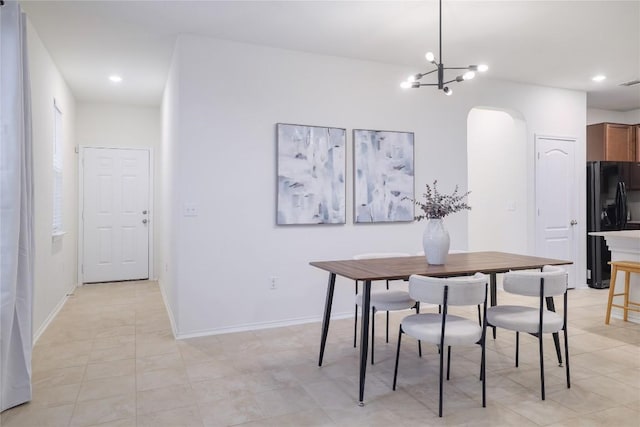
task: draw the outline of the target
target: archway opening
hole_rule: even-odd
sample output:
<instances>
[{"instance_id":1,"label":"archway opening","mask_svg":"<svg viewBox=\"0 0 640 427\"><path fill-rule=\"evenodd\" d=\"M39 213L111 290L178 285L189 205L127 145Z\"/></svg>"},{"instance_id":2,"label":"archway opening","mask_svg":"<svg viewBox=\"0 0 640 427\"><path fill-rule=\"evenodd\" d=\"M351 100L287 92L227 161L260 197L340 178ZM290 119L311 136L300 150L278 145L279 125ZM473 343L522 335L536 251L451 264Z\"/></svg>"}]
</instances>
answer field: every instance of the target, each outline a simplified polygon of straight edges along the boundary
<instances>
[{"instance_id":1,"label":"archway opening","mask_svg":"<svg viewBox=\"0 0 640 427\"><path fill-rule=\"evenodd\" d=\"M468 215L468 251L499 251L525 254L527 250L527 217L530 209L527 197L527 158L526 123L518 113L478 106L470 111L467 121L468 188L471 192L468 202L472 208Z\"/></svg>"}]
</instances>

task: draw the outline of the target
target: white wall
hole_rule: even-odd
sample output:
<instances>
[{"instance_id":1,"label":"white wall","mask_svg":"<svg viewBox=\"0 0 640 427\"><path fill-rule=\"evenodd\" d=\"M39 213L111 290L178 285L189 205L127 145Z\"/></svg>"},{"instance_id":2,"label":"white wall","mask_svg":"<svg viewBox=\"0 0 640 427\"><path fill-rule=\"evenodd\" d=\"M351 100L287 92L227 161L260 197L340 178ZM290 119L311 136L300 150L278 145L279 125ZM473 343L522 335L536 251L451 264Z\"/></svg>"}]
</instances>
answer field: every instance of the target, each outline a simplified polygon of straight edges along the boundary
<instances>
[{"instance_id":1,"label":"white wall","mask_svg":"<svg viewBox=\"0 0 640 427\"><path fill-rule=\"evenodd\" d=\"M77 282L77 160L74 149L75 143L75 100L33 26L29 23L27 28L28 52L30 69L32 100L32 110L35 211L35 274L33 324L35 340L39 337L48 323L65 301L67 293L71 291ZM67 233L63 236L52 239L53 197L53 166L54 112L53 108L54 98L63 115L63 229Z\"/></svg>"},{"instance_id":2,"label":"white wall","mask_svg":"<svg viewBox=\"0 0 640 427\"><path fill-rule=\"evenodd\" d=\"M469 196L469 202L472 209L468 214L468 251L485 251L490 250L525 254L528 249L528 229L522 225L527 223L527 214L533 207L527 204L527 142L525 121L506 112L479 108L474 108L469 114L467 122L468 134L468 187L472 192Z\"/></svg>"},{"instance_id":3,"label":"white wall","mask_svg":"<svg viewBox=\"0 0 640 427\"><path fill-rule=\"evenodd\" d=\"M467 180L467 116L472 107L483 106L518 111L527 123L527 206L533 206L534 134L574 136L579 142L578 159L585 159L586 98L585 93L495 81L483 77L457 86L452 98L430 88L404 92L398 85L412 70L404 67L303 53L183 35L177 44L172 66L180 71L168 82L167 91L179 96L179 102L165 95L163 108L172 119L171 137L163 137L163 153L180 153L172 161L170 186L162 197L170 196L177 215L186 202L198 206L198 217L175 216L169 220L166 238L175 255L168 257L171 289L177 292L178 307L172 307L178 335L220 332L314 319L321 317L326 289L327 274L308 265L309 261L350 258L355 253L369 251L419 251L424 223L352 225L352 187L351 128L414 131L416 146L416 192L421 195L424 184L438 178L441 189L451 191L457 183L465 191ZM276 173L275 124L281 122L348 128L347 189L347 225L275 227ZM338 279L333 314L351 314L353 309L353 285L349 280ZM459 213L445 219L454 247L467 247L467 214ZM528 253L533 253L534 215L527 215ZM269 290L270 276L278 277L278 290ZM584 168L577 168L576 179L584 183ZM583 190L576 195L579 205L586 204ZM580 247L581 258L585 257L585 247Z\"/></svg>"},{"instance_id":4,"label":"white wall","mask_svg":"<svg viewBox=\"0 0 640 427\"><path fill-rule=\"evenodd\" d=\"M93 103L78 103L76 118L76 140L78 145L94 147L141 148L150 148L154 159L153 166L154 203L151 210L154 248L153 266L155 271L150 271L151 278L158 278L160 227L156 224L160 212L161 182L161 173L162 167L160 158L161 136L161 119L159 107L146 107L115 104Z\"/></svg>"},{"instance_id":5,"label":"white wall","mask_svg":"<svg viewBox=\"0 0 640 427\"><path fill-rule=\"evenodd\" d=\"M174 227L179 209L179 195L175 181L176 168L182 152L180 137L178 132L182 110L179 94L180 90L179 84L181 59L179 47L182 41L178 40L174 49L173 60L169 71L163 96L161 112L162 120L162 131L161 162L162 166L161 187L162 191L161 200L161 217L156 219L156 223L160 225L160 247L158 268L161 288L164 300L167 306L174 333L178 332L179 306L178 302L179 294L177 275L180 252L175 250L176 239L180 231Z\"/></svg>"},{"instance_id":6,"label":"white wall","mask_svg":"<svg viewBox=\"0 0 640 427\"><path fill-rule=\"evenodd\" d=\"M593 124L606 122L628 124L636 124L640 123L640 109L633 110L624 112L607 110L595 109L589 108L591 109L587 109L587 124Z\"/></svg>"}]
</instances>

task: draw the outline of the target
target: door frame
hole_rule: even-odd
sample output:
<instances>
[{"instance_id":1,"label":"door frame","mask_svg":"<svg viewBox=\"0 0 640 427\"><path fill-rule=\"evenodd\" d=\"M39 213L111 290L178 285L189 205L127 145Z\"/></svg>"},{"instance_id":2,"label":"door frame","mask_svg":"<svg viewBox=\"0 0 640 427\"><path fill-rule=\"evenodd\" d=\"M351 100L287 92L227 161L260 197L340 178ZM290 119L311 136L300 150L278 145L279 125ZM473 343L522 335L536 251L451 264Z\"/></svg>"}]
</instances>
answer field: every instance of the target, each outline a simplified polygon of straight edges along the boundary
<instances>
[{"instance_id":1,"label":"door frame","mask_svg":"<svg viewBox=\"0 0 640 427\"><path fill-rule=\"evenodd\" d=\"M574 256L573 265L575 269L573 278L575 282L571 287L580 288L585 283L584 274L586 268L585 263L585 258L582 254L581 236L585 236L584 229L585 215L584 208L580 208L580 202L583 198L583 191L579 177L579 171L580 165L578 161L578 138L576 137L540 134L534 134L534 219L534 244L536 255L540 255L540 246L538 237L542 232L538 214L538 210L540 206L539 200L538 175L539 161L538 156L539 140L549 140L566 141L573 144L573 170L571 175L573 178L573 185L576 196L573 207L575 217L578 223L572 228L574 232L573 241L573 250Z\"/></svg>"},{"instance_id":2,"label":"door frame","mask_svg":"<svg viewBox=\"0 0 640 427\"><path fill-rule=\"evenodd\" d=\"M91 146L81 145L77 148L79 153L78 160L78 232L77 231L78 238L77 245L78 249L77 258L77 286L84 286L84 274L83 270L84 256L84 220L83 216L84 204L84 158L86 149L109 149L132 150L146 151L149 156L149 174L148 178L149 188L149 213L148 217L150 222L148 241L148 272L149 280L155 280L154 265L154 234L155 230L154 211L154 153L152 147L129 147L107 146Z\"/></svg>"}]
</instances>

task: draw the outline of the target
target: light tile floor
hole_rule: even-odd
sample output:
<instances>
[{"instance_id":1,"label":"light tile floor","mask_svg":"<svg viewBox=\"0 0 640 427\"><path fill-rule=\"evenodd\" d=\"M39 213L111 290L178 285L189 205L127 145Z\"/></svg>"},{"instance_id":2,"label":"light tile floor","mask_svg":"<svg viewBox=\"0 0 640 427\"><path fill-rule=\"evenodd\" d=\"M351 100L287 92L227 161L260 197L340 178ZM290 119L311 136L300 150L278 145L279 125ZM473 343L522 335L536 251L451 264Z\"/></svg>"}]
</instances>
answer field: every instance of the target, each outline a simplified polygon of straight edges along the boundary
<instances>
[{"instance_id":1,"label":"light tile floor","mask_svg":"<svg viewBox=\"0 0 640 427\"><path fill-rule=\"evenodd\" d=\"M497 340L489 339L487 355L487 408L481 408L481 387L478 377L480 348L453 348L451 379L445 386L444 419L437 418L437 350L425 347L423 359L418 359L415 342L408 338L403 341L397 392L391 391L397 326L404 313L392 314L391 343L384 344L384 328L379 326L376 341L376 365L368 367L365 407L357 407L358 351L352 347L353 319L332 321L323 368L316 367L320 329L319 323L175 341L158 287L155 282L133 282L90 286L78 288L33 349L33 401L0 414L2 427L30 426L352 426L481 425L494 426L640 426L640 325L615 319L610 326L603 325L607 291L587 289L570 291L569 323L572 388L566 389L564 368L557 367L551 338L545 339L547 401L540 400L537 340L528 336L521 337L521 367L514 368L514 333L499 330ZM518 300L501 292L498 301L505 303ZM464 312L474 318L475 307Z\"/></svg>"}]
</instances>

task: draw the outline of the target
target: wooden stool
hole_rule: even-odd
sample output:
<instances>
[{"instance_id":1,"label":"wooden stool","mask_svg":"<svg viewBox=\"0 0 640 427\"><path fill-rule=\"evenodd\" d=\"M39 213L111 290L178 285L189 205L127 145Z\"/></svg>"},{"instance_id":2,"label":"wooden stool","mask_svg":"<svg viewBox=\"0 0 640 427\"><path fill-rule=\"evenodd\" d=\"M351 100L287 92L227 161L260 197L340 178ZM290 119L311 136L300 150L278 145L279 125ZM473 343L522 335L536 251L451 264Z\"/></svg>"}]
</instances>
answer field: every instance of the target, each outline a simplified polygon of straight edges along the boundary
<instances>
[{"instance_id":1,"label":"wooden stool","mask_svg":"<svg viewBox=\"0 0 640 427\"><path fill-rule=\"evenodd\" d=\"M608 263L612 266L607 310L605 324L610 324L611 307L623 308L624 312L624 321L628 321L628 310L640 312L640 308L629 307L630 305L640 307L640 303L631 301L629 299L630 273L636 273L640 274L640 262L626 261L616 261ZM625 287L623 293L614 293L615 289L616 277L619 270L625 272ZM613 296L624 296L624 305L613 304Z\"/></svg>"}]
</instances>

